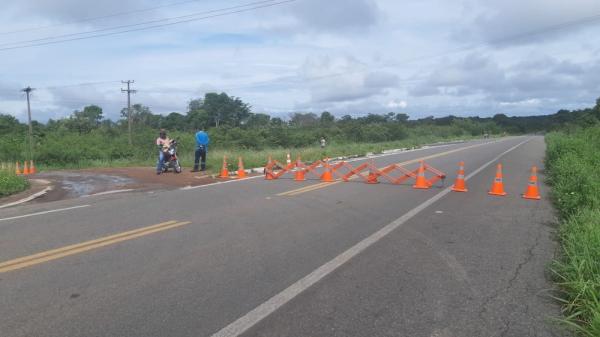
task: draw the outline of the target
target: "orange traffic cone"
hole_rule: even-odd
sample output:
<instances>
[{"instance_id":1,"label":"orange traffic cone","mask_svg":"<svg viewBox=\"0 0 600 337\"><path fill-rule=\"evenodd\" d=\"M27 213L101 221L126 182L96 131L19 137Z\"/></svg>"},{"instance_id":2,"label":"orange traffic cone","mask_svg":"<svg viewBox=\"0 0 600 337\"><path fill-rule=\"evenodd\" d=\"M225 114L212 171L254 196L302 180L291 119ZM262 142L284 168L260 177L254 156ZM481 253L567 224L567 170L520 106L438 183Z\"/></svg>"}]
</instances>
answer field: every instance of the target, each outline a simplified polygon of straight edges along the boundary
<instances>
[{"instance_id":1,"label":"orange traffic cone","mask_svg":"<svg viewBox=\"0 0 600 337\"><path fill-rule=\"evenodd\" d=\"M241 156L240 155L238 162L237 178L239 179L247 177L246 176L246 172L243 165L243 161Z\"/></svg>"},{"instance_id":2,"label":"orange traffic cone","mask_svg":"<svg viewBox=\"0 0 600 337\"><path fill-rule=\"evenodd\" d=\"M271 168L272 162L272 158L273 157L269 156L267 165L266 165L264 173L265 173L265 180L273 180L275 179L272 172L272 166Z\"/></svg>"},{"instance_id":3,"label":"orange traffic cone","mask_svg":"<svg viewBox=\"0 0 600 337\"><path fill-rule=\"evenodd\" d=\"M325 171L322 175L321 177L321 181L326 182L334 182L335 180L331 171L331 168L329 164L329 160L330 159L326 158L324 163L323 164Z\"/></svg>"},{"instance_id":4,"label":"orange traffic cone","mask_svg":"<svg viewBox=\"0 0 600 337\"><path fill-rule=\"evenodd\" d=\"M293 168L293 165L291 160L291 156L289 152L288 152L286 156L286 169L289 170Z\"/></svg>"},{"instance_id":5,"label":"orange traffic cone","mask_svg":"<svg viewBox=\"0 0 600 337\"><path fill-rule=\"evenodd\" d=\"M457 177L455 183L451 189L452 191L459 192L467 192L468 190L466 186L464 173L464 162L460 162L459 165L459 169L457 175Z\"/></svg>"},{"instance_id":6,"label":"orange traffic cone","mask_svg":"<svg viewBox=\"0 0 600 337\"><path fill-rule=\"evenodd\" d=\"M541 199L538 188L537 179L537 168L536 166L532 166L530 179L527 186L526 190L522 197L526 199L540 200Z\"/></svg>"},{"instance_id":7,"label":"orange traffic cone","mask_svg":"<svg viewBox=\"0 0 600 337\"><path fill-rule=\"evenodd\" d=\"M19 162L17 161L15 165L16 165L15 168L15 173L16 175L20 175L23 173L20 170Z\"/></svg>"},{"instance_id":8,"label":"orange traffic cone","mask_svg":"<svg viewBox=\"0 0 600 337\"><path fill-rule=\"evenodd\" d=\"M305 170L301 161L301 159L299 156L296 161L296 165L297 169L295 172L295 175L294 180L297 181L305 181Z\"/></svg>"},{"instance_id":9,"label":"orange traffic cone","mask_svg":"<svg viewBox=\"0 0 600 337\"><path fill-rule=\"evenodd\" d=\"M496 176L490 189L491 190L487 193L491 195L502 196L506 196L507 194L504 190L503 181L502 168L502 164L497 164Z\"/></svg>"},{"instance_id":10,"label":"orange traffic cone","mask_svg":"<svg viewBox=\"0 0 600 337\"><path fill-rule=\"evenodd\" d=\"M367 179L367 184L377 184L379 183L378 179L378 175L373 171L373 163L371 163L371 165L369 169L369 173Z\"/></svg>"},{"instance_id":11,"label":"orange traffic cone","mask_svg":"<svg viewBox=\"0 0 600 337\"><path fill-rule=\"evenodd\" d=\"M29 175L30 173L28 166L28 165L27 161L24 161L23 175Z\"/></svg>"},{"instance_id":12,"label":"orange traffic cone","mask_svg":"<svg viewBox=\"0 0 600 337\"><path fill-rule=\"evenodd\" d=\"M227 166L227 161L226 156L224 156L223 161L222 169L219 177L222 178L229 178L229 172Z\"/></svg>"},{"instance_id":13,"label":"orange traffic cone","mask_svg":"<svg viewBox=\"0 0 600 337\"><path fill-rule=\"evenodd\" d=\"M34 164L33 160L30 160L30 174L36 174L37 172L35 167Z\"/></svg>"},{"instance_id":14,"label":"orange traffic cone","mask_svg":"<svg viewBox=\"0 0 600 337\"><path fill-rule=\"evenodd\" d=\"M430 187L430 183L426 180L425 175L425 168L424 163L425 162L421 161L420 166L418 170L415 185L413 185L414 190L415 189L429 189Z\"/></svg>"}]
</instances>

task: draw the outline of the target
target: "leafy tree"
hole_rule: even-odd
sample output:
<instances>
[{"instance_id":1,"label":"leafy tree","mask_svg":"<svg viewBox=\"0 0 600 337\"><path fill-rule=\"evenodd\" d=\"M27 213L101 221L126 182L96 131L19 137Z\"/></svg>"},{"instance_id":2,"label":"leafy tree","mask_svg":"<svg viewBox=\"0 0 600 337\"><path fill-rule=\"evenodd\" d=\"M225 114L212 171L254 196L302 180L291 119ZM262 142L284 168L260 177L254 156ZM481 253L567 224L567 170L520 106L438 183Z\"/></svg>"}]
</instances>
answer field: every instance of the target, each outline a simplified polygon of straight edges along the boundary
<instances>
[{"instance_id":1,"label":"leafy tree","mask_svg":"<svg viewBox=\"0 0 600 337\"><path fill-rule=\"evenodd\" d=\"M313 126L317 124L318 123L318 119L316 114L312 113L293 113L290 120L290 125L300 127Z\"/></svg>"},{"instance_id":2,"label":"leafy tree","mask_svg":"<svg viewBox=\"0 0 600 337\"><path fill-rule=\"evenodd\" d=\"M250 115L245 125L249 128L256 128L261 127L268 126L271 121L271 117L267 114L257 113L255 114L250 114Z\"/></svg>"},{"instance_id":3,"label":"leafy tree","mask_svg":"<svg viewBox=\"0 0 600 337\"><path fill-rule=\"evenodd\" d=\"M0 134L6 134L14 132L18 132L21 128L22 125L19 122L14 116L10 115L8 115L0 114Z\"/></svg>"},{"instance_id":4,"label":"leafy tree","mask_svg":"<svg viewBox=\"0 0 600 337\"><path fill-rule=\"evenodd\" d=\"M387 122L387 116L369 113L366 117L363 117L357 119L367 124L374 124L383 123Z\"/></svg>"},{"instance_id":5,"label":"leafy tree","mask_svg":"<svg viewBox=\"0 0 600 337\"><path fill-rule=\"evenodd\" d=\"M183 115L175 112L172 112L164 118L161 124L161 127L170 130L183 130L187 129L187 120L186 116Z\"/></svg>"},{"instance_id":6,"label":"leafy tree","mask_svg":"<svg viewBox=\"0 0 600 337\"><path fill-rule=\"evenodd\" d=\"M88 133L92 130L99 127L101 121L103 117L102 114L103 114L102 110L99 106L91 105L87 106L81 111L76 110L66 122L66 127L71 130L76 130L79 134L83 134Z\"/></svg>"},{"instance_id":7,"label":"leafy tree","mask_svg":"<svg viewBox=\"0 0 600 337\"><path fill-rule=\"evenodd\" d=\"M331 113L327 111L323 111L321 114L320 119L320 124L325 126L329 126L333 124L335 120L335 118Z\"/></svg>"},{"instance_id":8,"label":"leafy tree","mask_svg":"<svg viewBox=\"0 0 600 337\"><path fill-rule=\"evenodd\" d=\"M284 121L280 118L279 117L275 117L270 120L270 124L274 126L280 127L280 126L284 125Z\"/></svg>"},{"instance_id":9,"label":"leafy tree","mask_svg":"<svg viewBox=\"0 0 600 337\"><path fill-rule=\"evenodd\" d=\"M217 127L222 124L233 126L238 126L248 118L250 114L250 106L237 97L231 97L224 93L219 94L215 93L206 93L204 100L203 108L207 113L211 124Z\"/></svg>"},{"instance_id":10,"label":"leafy tree","mask_svg":"<svg viewBox=\"0 0 600 337\"><path fill-rule=\"evenodd\" d=\"M394 118L396 122L403 123L403 124L407 122L409 118L409 116L407 114L403 113L397 113Z\"/></svg>"},{"instance_id":11,"label":"leafy tree","mask_svg":"<svg viewBox=\"0 0 600 337\"><path fill-rule=\"evenodd\" d=\"M133 126L145 126L150 127L155 129L160 127L162 122L163 117L152 113L150 108L141 104L135 104L131 106L131 115ZM127 108L123 108L120 113L122 118L120 121L122 125L127 125L128 120L128 113Z\"/></svg>"},{"instance_id":12,"label":"leafy tree","mask_svg":"<svg viewBox=\"0 0 600 337\"><path fill-rule=\"evenodd\" d=\"M192 99L188 104L188 112L198 111L199 110L203 109L204 103L203 99L199 98L195 99Z\"/></svg>"},{"instance_id":13,"label":"leafy tree","mask_svg":"<svg viewBox=\"0 0 600 337\"><path fill-rule=\"evenodd\" d=\"M193 110L189 111L186 117L187 119L187 127L193 130L207 129L210 123L210 119L208 114L205 110L201 109L196 109L198 110Z\"/></svg>"}]
</instances>

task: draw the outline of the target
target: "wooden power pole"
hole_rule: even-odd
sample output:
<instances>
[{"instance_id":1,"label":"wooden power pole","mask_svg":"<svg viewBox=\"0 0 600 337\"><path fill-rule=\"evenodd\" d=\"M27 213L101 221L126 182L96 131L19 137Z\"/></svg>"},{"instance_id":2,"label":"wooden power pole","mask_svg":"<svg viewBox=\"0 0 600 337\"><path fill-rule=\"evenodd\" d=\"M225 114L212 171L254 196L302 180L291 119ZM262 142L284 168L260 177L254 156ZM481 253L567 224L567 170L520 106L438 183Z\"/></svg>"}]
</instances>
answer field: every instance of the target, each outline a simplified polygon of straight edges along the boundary
<instances>
[{"instance_id":1,"label":"wooden power pole","mask_svg":"<svg viewBox=\"0 0 600 337\"><path fill-rule=\"evenodd\" d=\"M131 101L130 97L131 93L135 93L138 91L130 89L130 85L136 81L133 80L129 80L125 81L120 81L124 84L127 84L127 89L121 89L122 92L126 92L127 94L127 100L128 108L127 106L128 120L128 127L129 141L129 145L132 145L132 128L131 107Z\"/></svg>"},{"instance_id":2,"label":"wooden power pole","mask_svg":"<svg viewBox=\"0 0 600 337\"><path fill-rule=\"evenodd\" d=\"M27 99L28 120L29 134L29 155L31 160L33 160L33 139L32 120L31 115L30 100L30 96L31 92L36 89L29 87L20 90L26 93Z\"/></svg>"}]
</instances>

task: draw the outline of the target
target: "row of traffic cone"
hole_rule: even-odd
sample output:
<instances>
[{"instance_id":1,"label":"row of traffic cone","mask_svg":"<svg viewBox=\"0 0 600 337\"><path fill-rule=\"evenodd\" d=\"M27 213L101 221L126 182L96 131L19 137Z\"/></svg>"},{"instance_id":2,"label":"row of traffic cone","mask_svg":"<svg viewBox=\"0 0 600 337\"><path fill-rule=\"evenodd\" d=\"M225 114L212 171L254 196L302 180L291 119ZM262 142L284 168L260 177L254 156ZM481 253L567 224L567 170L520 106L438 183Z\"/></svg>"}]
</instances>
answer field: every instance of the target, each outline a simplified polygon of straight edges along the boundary
<instances>
[{"instance_id":1,"label":"row of traffic cone","mask_svg":"<svg viewBox=\"0 0 600 337\"><path fill-rule=\"evenodd\" d=\"M23 171L20 170L20 163L16 161L15 170L15 174L18 175L29 175L37 173L33 160L30 160L28 166L28 161L24 161L23 167Z\"/></svg>"},{"instance_id":2,"label":"row of traffic cone","mask_svg":"<svg viewBox=\"0 0 600 337\"><path fill-rule=\"evenodd\" d=\"M530 178L525 191L521 196L526 199L539 200L541 199L537 181L537 167L532 165ZM505 196L508 194L504 191L502 168L502 164L498 163L496 171L496 174L488 194L495 196ZM455 183L450 190L457 192L467 192L468 190L466 186L465 177L464 162L460 162Z\"/></svg>"},{"instance_id":3,"label":"row of traffic cone","mask_svg":"<svg viewBox=\"0 0 600 337\"><path fill-rule=\"evenodd\" d=\"M240 156L238 159L238 168L236 177L239 179L245 178L247 176L246 172L244 168L242 157ZM227 161L227 157L225 156L224 155L223 160L222 168L220 173L219 178L229 178L229 173Z\"/></svg>"}]
</instances>

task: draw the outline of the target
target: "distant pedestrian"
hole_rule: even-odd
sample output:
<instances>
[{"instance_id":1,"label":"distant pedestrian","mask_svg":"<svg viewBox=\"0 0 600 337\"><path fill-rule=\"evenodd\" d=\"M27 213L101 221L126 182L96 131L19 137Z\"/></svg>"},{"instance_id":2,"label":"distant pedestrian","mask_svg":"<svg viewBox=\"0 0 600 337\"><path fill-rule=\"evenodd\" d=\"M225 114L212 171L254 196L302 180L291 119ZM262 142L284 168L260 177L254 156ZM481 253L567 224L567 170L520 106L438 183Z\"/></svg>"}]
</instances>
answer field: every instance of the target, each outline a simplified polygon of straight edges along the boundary
<instances>
[{"instance_id":1,"label":"distant pedestrian","mask_svg":"<svg viewBox=\"0 0 600 337\"><path fill-rule=\"evenodd\" d=\"M320 145L323 150L326 146L326 139L323 137L321 137L320 141Z\"/></svg>"},{"instance_id":2,"label":"distant pedestrian","mask_svg":"<svg viewBox=\"0 0 600 337\"><path fill-rule=\"evenodd\" d=\"M195 149L195 158L193 172L198 172L199 164L201 172L206 170L206 159L208 147L210 140L208 135L204 130L199 130L195 135L196 146Z\"/></svg>"}]
</instances>

